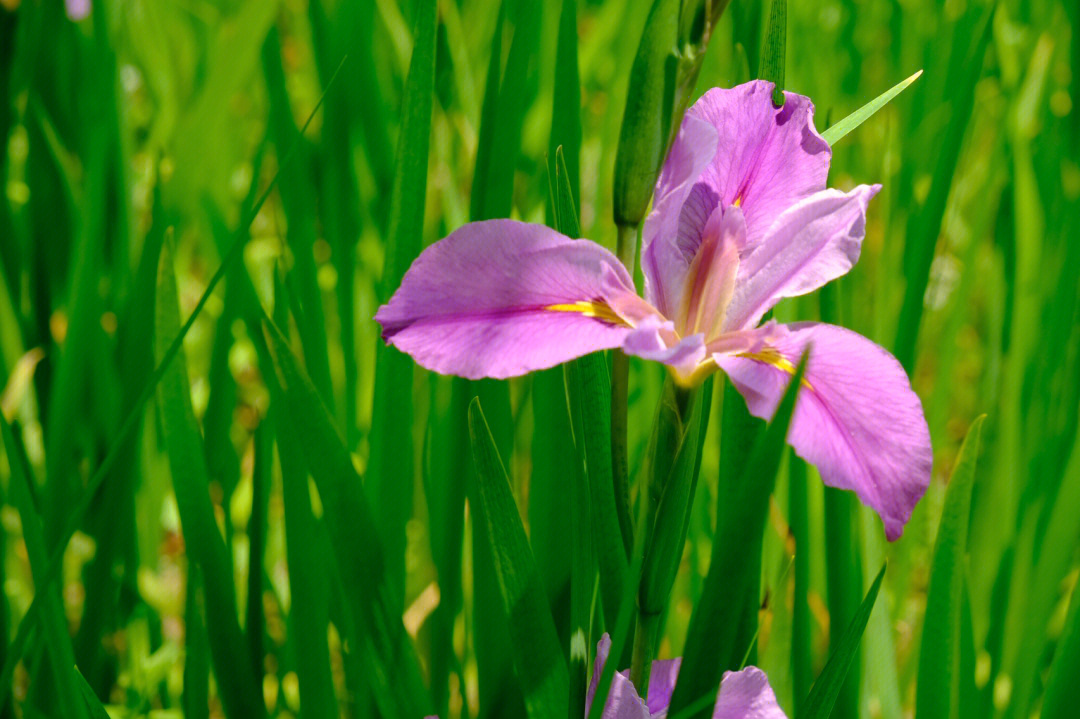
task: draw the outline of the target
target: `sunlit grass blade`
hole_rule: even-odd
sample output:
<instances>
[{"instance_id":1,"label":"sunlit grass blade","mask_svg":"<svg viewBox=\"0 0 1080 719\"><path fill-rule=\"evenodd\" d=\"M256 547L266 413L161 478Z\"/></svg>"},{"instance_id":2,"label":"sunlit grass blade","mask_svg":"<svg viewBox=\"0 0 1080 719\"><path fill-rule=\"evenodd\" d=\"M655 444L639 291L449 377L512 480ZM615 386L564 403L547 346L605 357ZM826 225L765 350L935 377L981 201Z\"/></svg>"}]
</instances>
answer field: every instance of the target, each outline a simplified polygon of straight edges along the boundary
<instances>
[{"instance_id":1,"label":"sunlit grass blade","mask_svg":"<svg viewBox=\"0 0 1080 719\"><path fill-rule=\"evenodd\" d=\"M8 489L12 501L19 512L24 542L36 588L36 594L42 595L46 606L41 629L51 671L40 673L40 679L54 682L53 706L41 708L62 712L64 716L85 717L86 711L79 684L84 682L76 669L73 649L59 592L53 587L40 579L47 556L41 519L35 507L29 475L24 463L24 455L6 419L0 414L0 425L10 478Z\"/></svg>"},{"instance_id":2,"label":"sunlit grass blade","mask_svg":"<svg viewBox=\"0 0 1080 719\"><path fill-rule=\"evenodd\" d=\"M972 490L984 415L974 421L960 450L947 487L945 502L934 549L923 629L918 668L916 715L919 719L948 719L959 711L959 674L961 607Z\"/></svg>"},{"instance_id":3,"label":"sunlit grass blade","mask_svg":"<svg viewBox=\"0 0 1080 719\"><path fill-rule=\"evenodd\" d=\"M365 642L371 642L377 661L369 666L374 670L369 682L379 699L396 708L396 713L403 715L423 714L428 704L427 693L419 674L419 668L412 644L404 629L400 614L395 614L392 608L402 605L387 577L381 538L363 483L325 405L321 401L317 391L299 364L287 341L275 326L264 320L264 331L286 407L278 432L293 432L303 450L308 469L315 481L350 611Z\"/></svg>"},{"instance_id":4,"label":"sunlit grass blade","mask_svg":"<svg viewBox=\"0 0 1080 719\"><path fill-rule=\"evenodd\" d=\"M717 690L724 671L738 668L751 647L756 630L756 621L749 627L743 618L758 609L763 535L769 499L784 452L785 440L807 361L805 355L788 385L771 422L758 436L737 480L721 490L721 501L730 511L721 506L710 565L699 601L693 612L687 634L682 666L669 710L673 714L689 706L701 697ZM709 716L710 702L696 716ZM725 395L736 392L729 383L725 388Z\"/></svg>"},{"instance_id":5,"label":"sunlit grass blade","mask_svg":"<svg viewBox=\"0 0 1080 719\"><path fill-rule=\"evenodd\" d=\"M828 144L833 145L875 114L922 75L923 70L921 69L839 121L835 123L822 132L822 137Z\"/></svg>"},{"instance_id":6,"label":"sunlit grass blade","mask_svg":"<svg viewBox=\"0 0 1080 719\"><path fill-rule=\"evenodd\" d=\"M883 565L838 645L833 648L828 661L816 681L806 702L806 710L796 719L826 719L831 716L833 707L858 648L864 630L876 600L887 567Z\"/></svg>"},{"instance_id":7,"label":"sunlit grass blade","mask_svg":"<svg viewBox=\"0 0 1080 719\"><path fill-rule=\"evenodd\" d=\"M761 79L774 83L773 101L776 106L782 106L784 102L783 89L785 85L785 75L787 44L786 40L787 28L787 0L771 0L769 16L758 74Z\"/></svg>"},{"instance_id":8,"label":"sunlit grass blade","mask_svg":"<svg viewBox=\"0 0 1080 719\"><path fill-rule=\"evenodd\" d=\"M389 577L395 586L395 595L404 599L405 577L405 526L412 512L416 449L413 440L413 376L415 365L411 358L377 340L375 382L370 443L372 448L368 469L368 489L378 510L377 519L387 555L385 561ZM434 88L436 0L422 0L416 7L413 51L403 100L402 117L390 202L389 228L380 299L384 301L395 291L409 265L419 254L423 244L424 213Z\"/></svg>"},{"instance_id":9,"label":"sunlit grass blade","mask_svg":"<svg viewBox=\"0 0 1080 719\"><path fill-rule=\"evenodd\" d=\"M202 570L206 602L206 618L213 664L223 705L229 717L256 717L265 714L262 698L262 685L253 672L245 650L246 645L238 621L235 588L232 575L232 563L214 515L201 435L193 413L186 361L182 349L174 362L170 364L158 388L158 400L162 426L171 469L174 489L188 555ZM155 356L162 365L169 348L169 339L178 335L180 314L172 253L167 242L163 247L159 265L155 328Z\"/></svg>"},{"instance_id":10,"label":"sunlit grass blade","mask_svg":"<svg viewBox=\"0 0 1080 719\"><path fill-rule=\"evenodd\" d=\"M514 665L525 696L525 704L530 717L566 716L569 683L566 668L539 573L534 562L506 473L478 400L473 399L469 412L469 425L477 477L472 503L477 525L482 526L480 541L487 541L493 556L505 613L508 617Z\"/></svg>"}]
</instances>

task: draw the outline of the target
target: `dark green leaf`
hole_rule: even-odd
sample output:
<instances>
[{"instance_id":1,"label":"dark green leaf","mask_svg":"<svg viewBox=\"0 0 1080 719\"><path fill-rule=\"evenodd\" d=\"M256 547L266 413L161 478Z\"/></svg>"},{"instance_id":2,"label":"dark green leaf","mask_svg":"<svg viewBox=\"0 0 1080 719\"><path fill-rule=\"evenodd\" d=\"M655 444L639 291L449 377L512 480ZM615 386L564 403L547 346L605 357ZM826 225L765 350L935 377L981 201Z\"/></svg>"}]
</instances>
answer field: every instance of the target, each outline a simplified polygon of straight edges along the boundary
<instances>
[{"instance_id":1,"label":"dark green leaf","mask_svg":"<svg viewBox=\"0 0 1080 719\"><path fill-rule=\"evenodd\" d=\"M673 714L688 707L701 697L716 692L724 670L738 669L752 644L754 632L731 618L744 616L758 607L762 542L768 501L778 472L789 425L807 361L804 356L789 384L773 418L764 432L760 433L740 472L738 481L721 493L722 499L733 511L719 513L710 566L699 602L693 612L687 634L683 660L684 671L680 672L669 710ZM725 388L725 411L728 406L727 393L736 391L729 383ZM707 717L712 704L708 703L697 715Z\"/></svg>"},{"instance_id":2,"label":"dark green leaf","mask_svg":"<svg viewBox=\"0 0 1080 719\"><path fill-rule=\"evenodd\" d=\"M916 709L918 719L951 719L959 710L959 686L958 665L960 654L961 605L966 563L968 528L976 461L984 416L979 416L971 426L958 455L948 484L932 560L919 660Z\"/></svg>"},{"instance_id":3,"label":"dark green leaf","mask_svg":"<svg viewBox=\"0 0 1080 719\"><path fill-rule=\"evenodd\" d=\"M157 390L162 426L169 457L174 489L188 555L202 570L206 599L206 618L212 659L223 704L230 717L256 717L266 713L262 701L262 685L253 672L245 651L246 644L239 626L231 559L217 525L211 499L202 438L192 410L185 357L181 347L175 362L166 364L171 339L180 332L178 298L172 254L167 242L163 247L159 265L155 331L155 355L160 365L168 367Z\"/></svg>"},{"instance_id":4,"label":"dark green leaf","mask_svg":"<svg viewBox=\"0 0 1080 719\"><path fill-rule=\"evenodd\" d=\"M477 524L482 528L483 538L488 544L493 557L504 609L508 619L515 670L523 690L527 710L530 717L566 716L569 684L566 668L539 573L534 562L506 473L478 401L474 399L469 408L469 423L477 480L472 498Z\"/></svg>"},{"instance_id":5,"label":"dark green leaf","mask_svg":"<svg viewBox=\"0 0 1080 719\"><path fill-rule=\"evenodd\" d=\"M412 512L416 452L412 431L413 418L412 405L414 362L406 355L377 340L376 373L372 413L371 454L368 470L369 490L378 509L377 517L386 552L386 566L397 596L404 597L405 575L405 526ZM434 89L436 4L435 0L423 0L417 4L413 51L402 109L403 116L390 202L390 217L387 241L387 257L382 280L382 299L386 300L398 286L407 268L420 252L422 245L432 107ZM398 614L404 608L393 608Z\"/></svg>"}]
</instances>

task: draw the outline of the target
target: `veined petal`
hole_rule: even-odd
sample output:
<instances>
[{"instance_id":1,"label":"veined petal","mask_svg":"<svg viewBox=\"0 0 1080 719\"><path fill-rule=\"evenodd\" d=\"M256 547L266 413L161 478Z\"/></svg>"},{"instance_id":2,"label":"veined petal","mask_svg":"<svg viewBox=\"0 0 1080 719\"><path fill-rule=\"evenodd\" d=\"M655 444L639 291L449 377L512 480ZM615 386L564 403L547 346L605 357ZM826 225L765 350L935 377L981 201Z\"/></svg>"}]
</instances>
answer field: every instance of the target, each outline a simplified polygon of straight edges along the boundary
<instances>
[{"instance_id":1,"label":"veined petal","mask_svg":"<svg viewBox=\"0 0 1080 719\"><path fill-rule=\"evenodd\" d=\"M602 715L602 719L650 719L650 712L625 673L616 671L613 675L612 681ZM588 717L595 696L600 677L609 654L611 642L609 635L605 633L598 643L592 678L587 692L585 713Z\"/></svg>"},{"instance_id":2,"label":"veined petal","mask_svg":"<svg viewBox=\"0 0 1080 719\"><path fill-rule=\"evenodd\" d=\"M788 325L769 324L758 330L763 341L749 352L713 356L719 366L726 372L745 399L752 415L771 418L805 348L810 348L808 364L787 439L801 457L816 466L826 485L852 490L882 518L889 541L899 538L914 507L929 485L932 457L929 431L920 402L899 362L886 350L858 334L844 328L818 323L799 323Z\"/></svg>"},{"instance_id":3,"label":"veined petal","mask_svg":"<svg viewBox=\"0 0 1080 719\"><path fill-rule=\"evenodd\" d=\"M809 196L783 212L760 243L741 259L735 292L723 327L729 330L753 327L767 311L781 299L808 293L847 273L858 259L865 232L867 204L880 189L880 185L860 185L847 194L835 189L827 189Z\"/></svg>"},{"instance_id":4,"label":"veined petal","mask_svg":"<svg viewBox=\"0 0 1080 719\"><path fill-rule=\"evenodd\" d=\"M419 364L433 371L475 379L482 377L506 378L549 367L593 351L620 346L631 330L630 324L611 307L640 304L626 269L609 250L589 241L571 239L544 226L502 219L467 224L424 250L405 275L401 286L376 315L385 341L412 356Z\"/></svg>"},{"instance_id":5,"label":"veined petal","mask_svg":"<svg viewBox=\"0 0 1080 719\"><path fill-rule=\"evenodd\" d=\"M701 215L697 220L702 228L715 206L715 200L702 195L688 202L696 180L713 159L717 149L717 130L710 124L687 114L684 119L663 166L654 194L653 208L643 224L641 257L645 286L645 298L666 316L671 316L677 307L681 283L696 252L696 240L690 237L696 228L694 211ZM679 242L681 218L684 211L691 213L683 224L683 241Z\"/></svg>"},{"instance_id":6,"label":"veined petal","mask_svg":"<svg viewBox=\"0 0 1080 719\"><path fill-rule=\"evenodd\" d=\"M780 709L765 672L755 666L749 666L738 672L730 671L724 673L712 719L786 719L786 714Z\"/></svg>"},{"instance_id":7,"label":"veined petal","mask_svg":"<svg viewBox=\"0 0 1080 719\"><path fill-rule=\"evenodd\" d=\"M705 121L716 129L718 140L712 161L695 181L707 183L715 192L723 206L738 205L744 212L747 225L746 249L752 249L762 240L775 219L786 209L801 199L825 188L832 151L813 126L813 103L806 96L785 92L785 104L777 110L772 103L773 84L765 81L753 81L730 89L716 88L708 91L688 110L684 124L693 118Z\"/></svg>"}]
</instances>

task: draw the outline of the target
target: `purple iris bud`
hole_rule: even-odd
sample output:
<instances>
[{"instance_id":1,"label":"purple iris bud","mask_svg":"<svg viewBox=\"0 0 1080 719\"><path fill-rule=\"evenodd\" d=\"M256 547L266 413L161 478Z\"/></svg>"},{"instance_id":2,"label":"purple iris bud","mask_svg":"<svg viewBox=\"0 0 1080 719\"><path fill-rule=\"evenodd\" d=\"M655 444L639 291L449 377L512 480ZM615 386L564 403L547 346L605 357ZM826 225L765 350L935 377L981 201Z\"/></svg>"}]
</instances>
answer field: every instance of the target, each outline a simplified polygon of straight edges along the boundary
<instances>
[{"instance_id":1,"label":"purple iris bud","mask_svg":"<svg viewBox=\"0 0 1080 719\"><path fill-rule=\"evenodd\" d=\"M659 719L666 716L682 659L677 658L670 660L657 660L652 663L647 698L643 700L625 671L614 673L601 719ZM738 671L728 671L723 676L712 715L713 719L788 719L778 705L773 691L764 672L756 667L750 666ZM586 716L590 711L600 677L609 654L611 641L605 633L598 644L593 674L586 700Z\"/></svg>"},{"instance_id":2,"label":"purple iris bud","mask_svg":"<svg viewBox=\"0 0 1080 719\"><path fill-rule=\"evenodd\" d=\"M643 298L637 295L629 272L610 251L592 242L568 238L544 226L502 219L467 224L428 248L414 262L396 293L376 314L384 339L432 371L472 378L506 378L549 367L600 349L613 349L666 364L677 382L691 387L719 368L728 375L755 416L771 418L804 350L813 347L787 439L799 455L817 467L826 485L852 490L882 518L888 539L896 540L929 483L933 454L922 406L900 364L885 349L847 329L820 323L760 324L764 314L783 298L806 294L845 274L857 262L865 232L867 205L881 185L861 185L847 193L825 187L832 151L813 126L813 104L804 96L786 92L782 108L772 105L772 83L755 81L730 89L710 89L686 114L657 183L651 212L644 222L641 263L646 285Z\"/></svg>"}]
</instances>

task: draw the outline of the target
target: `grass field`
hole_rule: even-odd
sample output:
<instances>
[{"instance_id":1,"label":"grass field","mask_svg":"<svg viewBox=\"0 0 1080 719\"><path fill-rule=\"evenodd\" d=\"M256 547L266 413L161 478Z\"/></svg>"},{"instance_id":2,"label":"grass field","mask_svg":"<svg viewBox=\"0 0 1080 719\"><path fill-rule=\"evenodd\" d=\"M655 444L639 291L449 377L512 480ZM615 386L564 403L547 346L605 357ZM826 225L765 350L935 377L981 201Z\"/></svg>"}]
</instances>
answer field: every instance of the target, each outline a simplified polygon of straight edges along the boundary
<instances>
[{"instance_id":1,"label":"grass field","mask_svg":"<svg viewBox=\"0 0 1080 719\"><path fill-rule=\"evenodd\" d=\"M635 61L644 36L658 38L662 67L700 71L678 100L764 76L814 100L817 130L825 130L921 69L914 83L834 144L829 186L884 185L870 206L860 261L844 279L775 307L778 321L823 319L855 330L892 351L910 375L930 426L933 480L898 542L887 542L878 517L852 494L829 488L744 406L721 373L697 392L700 447L673 588L663 594L655 656L709 656L714 670L761 666L788 717L1066 719L1080 707L1080 202L1080 8L1075 0L731 0L559 0L67 0L0 1L0 388L2 392L0 717L581 716L595 646L605 630L625 644L618 668L628 666L643 553L638 511L658 456L649 438L664 422L665 369L631 357L628 383L598 355L512 380L469 381L430 373L382 341L373 317L423 248L471 220L506 217L568 228L615 251L634 234L616 161L659 164L619 139L628 102L663 127L682 113L651 114ZM620 469L589 459L617 433L624 390L629 506L600 510ZM682 669L701 686L716 687L703 668ZM701 17L723 9L706 43ZM769 19L786 8L786 38Z\"/></svg>"}]
</instances>

